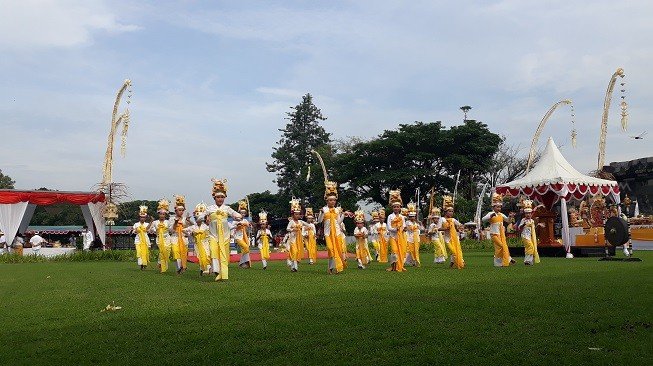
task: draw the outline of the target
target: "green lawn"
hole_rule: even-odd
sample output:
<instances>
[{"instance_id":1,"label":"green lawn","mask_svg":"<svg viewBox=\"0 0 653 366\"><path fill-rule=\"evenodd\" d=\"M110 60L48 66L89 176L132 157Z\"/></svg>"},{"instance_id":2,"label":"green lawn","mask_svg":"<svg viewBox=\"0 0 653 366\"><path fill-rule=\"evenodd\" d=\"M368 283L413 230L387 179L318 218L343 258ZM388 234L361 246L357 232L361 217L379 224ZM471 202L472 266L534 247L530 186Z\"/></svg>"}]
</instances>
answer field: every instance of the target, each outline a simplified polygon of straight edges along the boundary
<instances>
[{"instance_id":1,"label":"green lawn","mask_svg":"<svg viewBox=\"0 0 653 366\"><path fill-rule=\"evenodd\" d=\"M141 273L134 262L89 262L0 264L0 364L230 364L234 363L315 364L455 363L472 364L651 364L653 360L653 253L637 253L643 263L600 262L595 258L558 259L546 258L536 267L492 268L491 252L467 252L467 269L459 271L432 264L432 256L423 255L424 267L401 274L388 272L378 263L365 270L356 270L353 261L343 275L327 276L325 260L315 266L301 265L298 273L290 273L282 262L273 262L265 272L257 262L251 270L239 270L232 265L229 282L217 283L210 277L199 277L194 264L186 275L158 274L152 268ZM99 311L113 301L124 309L112 313Z\"/></svg>"}]
</instances>

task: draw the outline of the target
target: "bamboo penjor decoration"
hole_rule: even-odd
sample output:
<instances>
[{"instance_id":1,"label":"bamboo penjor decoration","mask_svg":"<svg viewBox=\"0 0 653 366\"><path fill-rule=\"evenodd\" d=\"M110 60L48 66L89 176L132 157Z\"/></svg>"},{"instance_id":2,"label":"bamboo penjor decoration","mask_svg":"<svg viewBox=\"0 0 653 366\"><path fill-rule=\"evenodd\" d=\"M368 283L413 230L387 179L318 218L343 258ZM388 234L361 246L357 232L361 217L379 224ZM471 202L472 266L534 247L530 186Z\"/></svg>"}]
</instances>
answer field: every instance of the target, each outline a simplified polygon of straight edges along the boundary
<instances>
[{"instance_id":1,"label":"bamboo penjor decoration","mask_svg":"<svg viewBox=\"0 0 653 366\"><path fill-rule=\"evenodd\" d=\"M539 124L533 137L530 150L526 169L525 174L529 172L534 159L535 158L537 145L540 135L548 120L557 108L561 105L570 105L571 107L572 126L574 125L574 111L572 101L569 99L565 99L560 101L559 101L552 106L550 108L543 117ZM572 127L571 138L572 140L572 144L575 148L576 144L576 138L577 134L575 128Z\"/></svg>"},{"instance_id":2,"label":"bamboo penjor decoration","mask_svg":"<svg viewBox=\"0 0 653 366\"><path fill-rule=\"evenodd\" d=\"M103 168L103 177L101 185L104 188L112 182L112 174L113 154L114 138L119 126L122 124L121 143L121 156L124 157L126 149L126 140L130 119L130 114L128 106L123 113L118 114L118 111L120 103L125 91L128 91L127 100L126 102L129 106L131 97L131 80L126 79L117 94L113 109L110 130L108 138L108 143Z\"/></svg>"},{"instance_id":3,"label":"bamboo penjor decoration","mask_svg":"<svg viewBox=\"0 0 653 366\"><path fill-rule=\"evenodd\" d=\"M623 68L618 68L614 73L611 78L607 88L604 103L601 125L597 172L601 171L605 162L605 151L609 110L611 103L614 87L618 78L624 78L625 74ZM621 98L622 100L620 104L621 112L621 126L623 131L627 131L628 121L628 113L627 108L628 106L625 100L625 83L621 81Z\"/></svg>"}]
</instances>

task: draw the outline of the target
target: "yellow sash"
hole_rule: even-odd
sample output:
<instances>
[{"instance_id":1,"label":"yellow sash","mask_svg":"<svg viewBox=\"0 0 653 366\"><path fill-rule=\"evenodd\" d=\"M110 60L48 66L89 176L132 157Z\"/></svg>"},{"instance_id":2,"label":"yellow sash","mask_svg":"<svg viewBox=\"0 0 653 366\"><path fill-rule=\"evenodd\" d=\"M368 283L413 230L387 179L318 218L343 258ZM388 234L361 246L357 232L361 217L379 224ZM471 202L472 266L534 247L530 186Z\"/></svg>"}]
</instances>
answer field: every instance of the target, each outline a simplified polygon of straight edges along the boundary
<instances>
[{"instance_id":1,"label":"yellow sash","mask_svg":"<svg viewBox=\"0 0 653 366\"><path fill-rule=\"evenodd\" d=\"M330 208L328 212L324 215L327 220L328 218L330 223L330 227L329 238L331 239L333 247L333 254L337 273L343 271L344 265L342 259L342 250L340 247L340 239L338 235L337 236L336 223L337 215L334 208Z\"/></svg>"},{"instance_id":2,"label":"yellow sash","mask_svg":"<svg viewBox=\"0 0 653 366\"><path fill-rule=\"evenodd\" d=\"M262 259L269 259L269 240L268 236L266 232L264 232L261 236L262 247L261 248L261 255Z\"/></svg>"},{"instance_id":3,"label":"yellow sash","mask_svg":"<svg viewBox=\"0 0 653 366\"><path fill-rule=\"evenodd\" d=\"M141 264L147 266L149 262L149 253L147 249L148 248L147 243L147 237L145 233L146 233L147 227L143 225L139 225L137 228L137 233L139 238L139 242L141 257Z\"/></svg>"},{"instance_id":4,"label":"yellow sash","mask_svg":"<svg viewBox=\"0 0 653 366\"><path fill-rule=\"evenodd\" d=\"M507 245L507 243L505 235L505 229L503 223L503 217L500 213L489 219L489 221L494 224L499 223L500 230L500 234L499 235L502 243Z\"/></svg>"},{"instance_id":5,"label":"yellow sash","mask_svg":"<svg viewBox=\"0 0 653 366\"><path fill-rule=\"evenodd\" d=\"M531 230L531 240L534 247L534 262L536 263L540 263L540 259L539 254L537 248L537 240L535 228L535 223L533 219L531 219L529 225L529 226Z\"/></svg>"},{"instance_id":6,"label":"yellow sash","mask_svg":"<svg viewBox=\"0 0 653 366\"><path fill-rule=\"evenodd\" d=\"M450 238L451 247L454 252L454 257L455 259L454 264L457 269L461 269L464 268L464 262L462 252L458 235L453 218L447 218L446 220L448 227Z\"/></svg>"}]
</instances>

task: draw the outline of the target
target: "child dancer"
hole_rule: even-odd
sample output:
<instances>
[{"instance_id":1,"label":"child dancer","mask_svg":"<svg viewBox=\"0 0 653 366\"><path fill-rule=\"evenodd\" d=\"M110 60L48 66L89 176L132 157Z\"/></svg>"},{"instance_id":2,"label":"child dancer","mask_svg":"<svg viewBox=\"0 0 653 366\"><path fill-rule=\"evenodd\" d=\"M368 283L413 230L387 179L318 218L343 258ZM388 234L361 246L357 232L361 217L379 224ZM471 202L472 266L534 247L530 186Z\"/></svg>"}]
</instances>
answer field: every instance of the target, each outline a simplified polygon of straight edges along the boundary
<instances>
[{"instance_id":1,"label":"child dancer","mask_svg":"<svg viewBox=\"0 0 653 366\"><path fill-rule=\"evenodd\" d=\"M210 247L208 237L208 233L209 229L206 223L207 206L202 202L195 207L194 215L195 219L195 224L188 228L188 232L193 236L195 244L195 251L198 258L200 270L200 276L210 273L211 268L210 251Z\"/></svg>"},{"instance_id":2,"label":"child dancer","mask_svg":"<svg viewBox=\"0 0 653 366\"><path fill-rule=\"evenodd\" d=\"M169 225L170 241L172 245L173 256L176 261L177 269L177 274L181 274L186 271L187 267L188 245L187 231L186 229L192 225L186 213L185 204L185 197L180 195L175 195L175 215L169 219Z\"/></svg>"},{"instance_id":3,"label":"child dancer","mask_svg":"<svg viewBox=\"0 0 653 366\"><path fill-rule=\"evenodd\" d=\"M328 274L336 274L344 271L344 260L342 246L344 246L341 237L341 225L344 215L340 207L336 207L337 197L337 183L330 181L325 181L325 193L324 197L327 205L323 207L318 218L317 223L323 223L325 239L327 247L329 259L328 270Z\"/></svg>"},{"instance_id":4,"label":"child dancer","mask_svg":"<svg viewBox=\"0 0 653 366\"><path fill-rule=\"evenodd\" d=\"M403 215L401 215L402 201L400 194L400 190L391 190L389 200L393 210L393 213L388 216L387 223L388 232L390 233L390 246L392 254L391 257L391 266L386 270L391 271L403 272L407 270L404 267L404 260L407 247L405 232L405 220Z\"/></svg>"},{"instance_id":5,"label":"child dancer","mask_svg":"<svg viewBox=\"0 0 653 366\"><path fill-rule=\"evenodd\" d=\"M315 233L316 233L315 220L312 208L308 207L305 210L305 215L308 225L304 227L304 231L303 233L307 249L309 261L309 265L315 264L317 260L317 247Z\"/></svg>"},{"instance_id":6,"label":"child dancer","mask_svg":"<svg viewBox=\"0 0 653 366\"><path fill-rule=\"evenodd\" d=\"M532 207L533 202L530 200L525 200L522 202L523 206L524 216L517 227L518 230L521 230L521 240L525 248L525 253L524 264L529 266L535 263L541 263L537 249L537 242L535 226L535 222L532 217L533 208Z\"/></svg>"},{"instance_id":7,"label":"child dancer","mask_svg":"<svg viewBox=\"0 0 653 366\"><path fill-rule=\"evenodd\" d=\"M241 256L239 262L239 268L251 268L250 251L250 244L248 230L250 223L247 218L248 214L246 201L242 200L239 203L239 211L241 218L236 218L233 223L233 236L236 243L240 248L241 252Z\"/></svg>"},{"instance_id":8,"label":"child dancer","mask_svg":"<svg viewBox=\"0 0 653 366\"><path fill-rule=\"evenodd\" d=\"M272 236L270 230L268 229L267 214L264 210L259 213L259 229L256 236L257 245L260 250L261 259L264 271L267 267L267 262L270 257L270 239Z\"/></svg>"},{"instance_id":9,"label":"child dancer","mask_svg":"<svg viewBox=\"0 0 653 366\"><path fill-rule=\"evenodd\" d=\"M440 218L441 212L438 207L433 207L431 211L430 216L431 223L429 226L428 233L430 237L431 242L433 243L435 255L434 259L434 263L439 264L445 262L447 254L445 245L443 235L441 231L439 231L441 225Z\"/></svg>"},{"instance_id":10,"label":"child dancer","mask_svg":"<svg viewBox=\"0 0 653 366\"><path fill-rule=\"evenodd\" d=\"M147 231L150 224L146 220L148 219L147 206L139 206L139 222L133 224L132 233L136 235L134 240L137 258L137 262L141 270L144 270L147 266L149 262L149 253L150 241L147 235Z\"/></svg>"},{"instance_id":11,"label":"child dancer","mask_svg":"<svg viewBox=\"0 0 653 366\"><path fill-rule=\"evenodd\" d=\"M443 196L443 208L445 212L445 217L440 218L440 231L442 231L445 242L448 245L451 252L450 267L458 269L463 269L465 265L462 249L460 243L458 231L463 229L463 225L457 220L453 216L454 211L453 200L451 196Z\"/></svg>"},{"instance_id":12,"label":"child dancer","mask_svg":"<svg viewBox=\"0 0 653 366\"><path fill-rule=\"evenodd\" d=\"M210 253L212 260L212 269L216 275L215 281L228 280L229 249L230 241L230 232L227 217L238 218L242 218L240 214L224 203L227 193L226 180L221 180L213 178L213 184L212 193L215 203L207 208L209 224L209 233Z\"/></svg>"},{"instance_id":13,"label":"child dancer","mask_svg":"<svg viewBox=\"0 0 653 366\"><path fill-rule=\"evenodd\" d=\"M303 247L303 237L302 233L304 229L308 224L300 219L301 209L300 201L294 198L290 201L291 207L291 213L292 215L287 226L288 236L289 234L288 241L290 249L291 271L296 273L298 270L298 262L302 259L299 257L300 253L300 248Z\"/></svg>"},{"instance_id":14,"label":"child dancer","mask_svg":"<svg viewBox=\"0 0 653 366\"><path fill-rule=\"evenodd\" d=\"M492 195L492 205L493 211L485 215L482 219L483 222L490 222L490 231L491 237L494 247L494 267L507 267L512 263L514 263L509 253L505 233L504 222L509 223L509 218L501 212L501 210L503 203L503 196L494 192Z\"/></svg>"},{"instance_id":15,"label":"child dancer","mask_svg":"<svg viewBox=\"0 0 653 366\"><path fill-rule=\"evenodd\" d=\"M370 259L369 250L367 243L367 239L369 232L365 226L365 222L364 211L359 210L354 213L354 218L356 225L354 232L354 236L356 239L356 255L359 269L365 269L365 265L368 264Z\"/></svg>"},{"instance_id":16,"label":"child dancer","mask_svg":"<svg viewBox=\"0 0 653 366\"><path fill-rule=\"evenodd\" d=\"M169 224L167 218L169 211L169 203L167 199L158 200L157 212L158 216L158 220L153 221L148 228L148 232L156 235L156 242L159 252L157 264L160 273L166 272L168 268L171 246L169 231Z\"/></svg>"},{"instance_id":17,"label":"child dancer","mask_svg":"<svg viewBox=\"0 0 653 366\"><path fill-rule=\"evenodd\" d=\"M413 266L419 267L421 265L419 253L420 243L421 226L417 219L416 203L410 202L408 205L408 220L406 224L407 244L408 248L407 253L405 258L405 262Z\"/></svg>"}]
</instances>

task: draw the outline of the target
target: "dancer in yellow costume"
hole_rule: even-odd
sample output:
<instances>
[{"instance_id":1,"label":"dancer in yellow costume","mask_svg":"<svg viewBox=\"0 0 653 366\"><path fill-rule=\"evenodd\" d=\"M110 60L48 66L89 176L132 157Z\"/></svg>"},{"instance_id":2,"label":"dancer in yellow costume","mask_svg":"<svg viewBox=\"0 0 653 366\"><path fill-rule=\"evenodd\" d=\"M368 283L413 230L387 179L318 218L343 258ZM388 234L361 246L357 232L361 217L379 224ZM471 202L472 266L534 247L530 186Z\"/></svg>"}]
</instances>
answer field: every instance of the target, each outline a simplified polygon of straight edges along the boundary
<instances>
[{"instance_id":1,"label":"dancer in yellow costume","mask_svg":"<svg viewBox=\"0 0 653 366\"><path fill-rule=\"evenodd\" d=\"M367 240L369 232L365 226L365 217L363 211L358 210L354 214L354 219L356 226L354 230L354 236L356 239L356 255L359 269L365 269L365 265L369 264L370 258L369 250Z\"/></svg>"},{"instance_id":2,"label":"dancer in yellow costume","mask_svg":"<svg viewBox=\"0 0 653 366\"><path fill-rule=\"evenodd\" d=\"M370 225L368 230L369 234L369 239L371 242L375 252L375 260L377 261L379 260L380 250L379 237L377 229L377 225L379 222L379 215L378 211L371 211L370 214L372 218L372 221Z\"/></svg>"},{"instance_id":3,"label":"dancer in yellow costume","mask_svg":"<svg viewBox=\"0 0 653 366\"><path fill-rule=\"evenodd\" d=\"M441 212L438 207L432 207L429 219L431 220L429 227L428 232L430 239L433 244L434 248L434 263L438 264L443 263L446 261L447 252L446 249L443 235L441 231L439 231L441 225L440 218Z\"/></svg>"},{"instance_id":4,"label":"dancer in yellow costume","mask_svg":"<svg viewBox=\"0 0 653 366\"><path fill-rule=\"evenodd\" d=\"M175 214L169 220L170 244L171 242L173 257L175 259L177 267L177 273L181 274L187 270L188 244L188 233L186 229L192 225L192 224L186 212L185 203L185 197L180 195L175 195Z\"/></svg>"},{"instance_id":5,"label":"dancer in yellow costume","mask_svg":"<svg viewBox=\"0 0 653 366\"><path fill-rule=\"evenodd\" d=\"M342 244L341 246L343 261L343 265L346 270L347 267L347 262L348 252L346 238L347 233L346 230L346 226L344 222L344 221L340 223L340 240ZM344 217L347 217L346 213ZM340 210L342 210L341 207Z\"/></svg>"},{"instance_id":6,"label":"dancer in yellow costume","mask_svg":"<svg viewBox=\"0 0 653 366\"><path fill-rule=\"evenodd\" d=\"M291 271L296 273L298 270L298 264L301 260L300 254L301 252L300 248L304 247L303 232L308 224L304 221L300 219L301 213L301 208L300 201L294 198L290 201L291 209L291 217L289 218L289 222L287 226L289 251L290 251Z\"/></svg>"},{"instance_id":7,"label":"dancer in yellow costume","mask_svg":"<svg viewBox=\"0 0 653 366\"><path fill-rule=\"evenodd\" d=\"M195 251L200 269L200 276L210 273L211 268L210 247L208 234L209 232L209 228L206 222L207 208L206 204L202 203L196 205L194 212L195 224L187 228L187 232L193 237L194 241Z\"/></svg>"},{"instance_id":8,"label":"dancer in yellow costume","mask_svg":"<svg viewBox=\"0 0 653 366\"><path fill-rule=\"evenodd\" d=\"M134 242L137 256L137 262L141 270L145 269L149 263L149 253L150 241L147 235L147 231L150 224L146 220L148 219L147 206L139 206L139 222L135 223L132 228L132 234L135 234Z\"/></svg>"},{"instance_id":9,"label":"dancer in yellow costume","mask_svg":"<svg viewBox=\"0 0 653 366\"><path fill-rule=\"evenodd\" d=\"M167 199L163 199L158 201L157 213L159 218L151 223L148 229L148 232L156 235L156 242L159 253L157 263L160 273L163 273L167 271L171 249L171 245L169 231L169 223L167 219L167 216L169 212L169 203Z\"/></svg>"},{"instance_id":10,"label":"dancer in yellow costume","mask_svg":"<svg viewBox=\"0 0 653 366\"><path fill-rule=\"evenodd\" d=\"M421 265L420 257L419 253L420 245L421 224L417 220L417 213L416 204L411 201L407 206L408 210L408 219L406 223L407 247L408 247L405 259L405 263L418 267Z\"/></svg>"},{"instance_id":11,"label":"dancer in yellow costume","mask_svg":"<svg viewBox=\"0 0 653 366\"><path fill-rule=\"evenodd\" d=\"M391 266L386 270L391 271L403 272L407 270L404 267L404 260L406 255L407 245L405 231L405 217L401 214L402 206L402 200L400 194L400 190L390 190L390 197L389 201L394 212L388 216L387 222L387 226L390 237L389 241L392 254L390 258Z\"/></svg>"},{"instance_id":12,"label":"dancer in yellow costume","mask_svg":"<svg viewBox=\"0 0 653 366\"><path fill-rule=\"evenodd\" d=\"M344 269L343 245L344 246L341 235L341 224L344 218L344 214L341 208L336 206L338 196L337 189L337 183L330 181L325 181L325 193L324 197L327 205L323 207L318 217L317 223L323 223L325 239L329 258L328 269L328 274L336 274L342 272Z\"/></svg>"},{"instance_id":13,"label":"dancer in yellow costume","mask_svg":"<svg viewBox=\"0 0 653 366\"><path fill-rule=\"evenodd\" d=\"M258 247L260 251L262 265L264 270L267 268L267 262L270 258L270 242L272 235L268 227L267 214L264 210L259 213L259 229L257 232L256 239Z\"/></svg>"},{"instance_id":14,"label":"dancer in yellow costume","mask_svg":"<svg viewBox=\"0 0 653 366\"><path fill-rule=\"evenodd\" d=\"M537 240L535 226L535 222L532 217L533 207L532 209L533 202L530 200L524 200L522 203L523 210L525 215L521 220L517 227L518 230L521 230L521 240L525 248L525 252L524 265L532 265L535 263L540 263L540 260L537 248Z\"/></svg>"},{"instance_id":15,"label":"dancer in yellow costume","mask_svg":"<svg viewBox=\"0 0 653 366\"><path fill-rule=\"evenodd\" d=\"M388 254L389 240L388 227L386 221L386 216L385 209L381 208L378 212L379 212L379 222L376 226L376 232L378 237L379 247L379 257L378 261L381 263L388 263Z\"/></svg>"},{"instance_id":16,"label":"dancer in yellow costume","mask_svg":"<svg viewBox=\"0 0 653 366\"><path fill-rule=\"evenodd\" d=\"M216 275L215 281L228 280L228 274L230 235L230 231L228 221L228 217L237 218L243 218L240 214L224 203L227 193L226 180L221 180L213 178L213 182L212 193L215 203L207 208L209 224L209 233L210 253L212 260L212 269Z\"/></svg>"},{"instance_id":17,"label":"dancer in yellow costume","mask_svg":"<svg viewBox=\"0 0 653 366\"><path fill-rule=\"evenodd\" d=\"M239 203L239 209L238 211L242 218L240 219L236 218L232 224L232 234L236 243L240 247L241 255L239 262L239 268L251 268L250 251L250 245L249 232L250 222L247 218L248 215L247 202L242 199Z\"/></svg>"},{"instance_id":18,"label":"dancer in yellow costume","mask_svg":"<svg viewBox=\"0 0 653 366\"><path fill-rule=\"evenodd\" d=\"M450 267L458 269L463 269L465 265L462 249L460 243L459 230L463 230L463 225L453 217L454 211L453 200L451 196L443 196L443 209L445 213L445 217L440 217L440 229L443 233L444 240L451 252Z\"/></svg>"},{"instance_id":19,"label":"dancer in yellow costume","mask_svg":"<svg viewBox=\"0 0 653 366\"><path fill-rule=\"evenodd\" d=\"M315 264L317 260L317 246L315 232L316 234L316 227L314 222L315 220L314 216L313 209L308 206L305 210L305 216L307 224L304 228L303 234L305 239L305 244L307 249L309 261L309 265Z\"/></svg>"},{"instance_id":20,"label":"dancer in yellow costume","mask_svg":"<svg viewBox=\"0 0 653 366\"><path fill-rule=\"evenodd\" d=\"M507 267L514 262L510 256L508 249L505 233L504 222L509 223L509 218L501 212L501 210L503 203L503 196L494 192L492 195L492 205L493 211L485 215L482 219L483 222L489 222L491 238L494 246L494 267Z\"/></svg>"}]
</instances>

